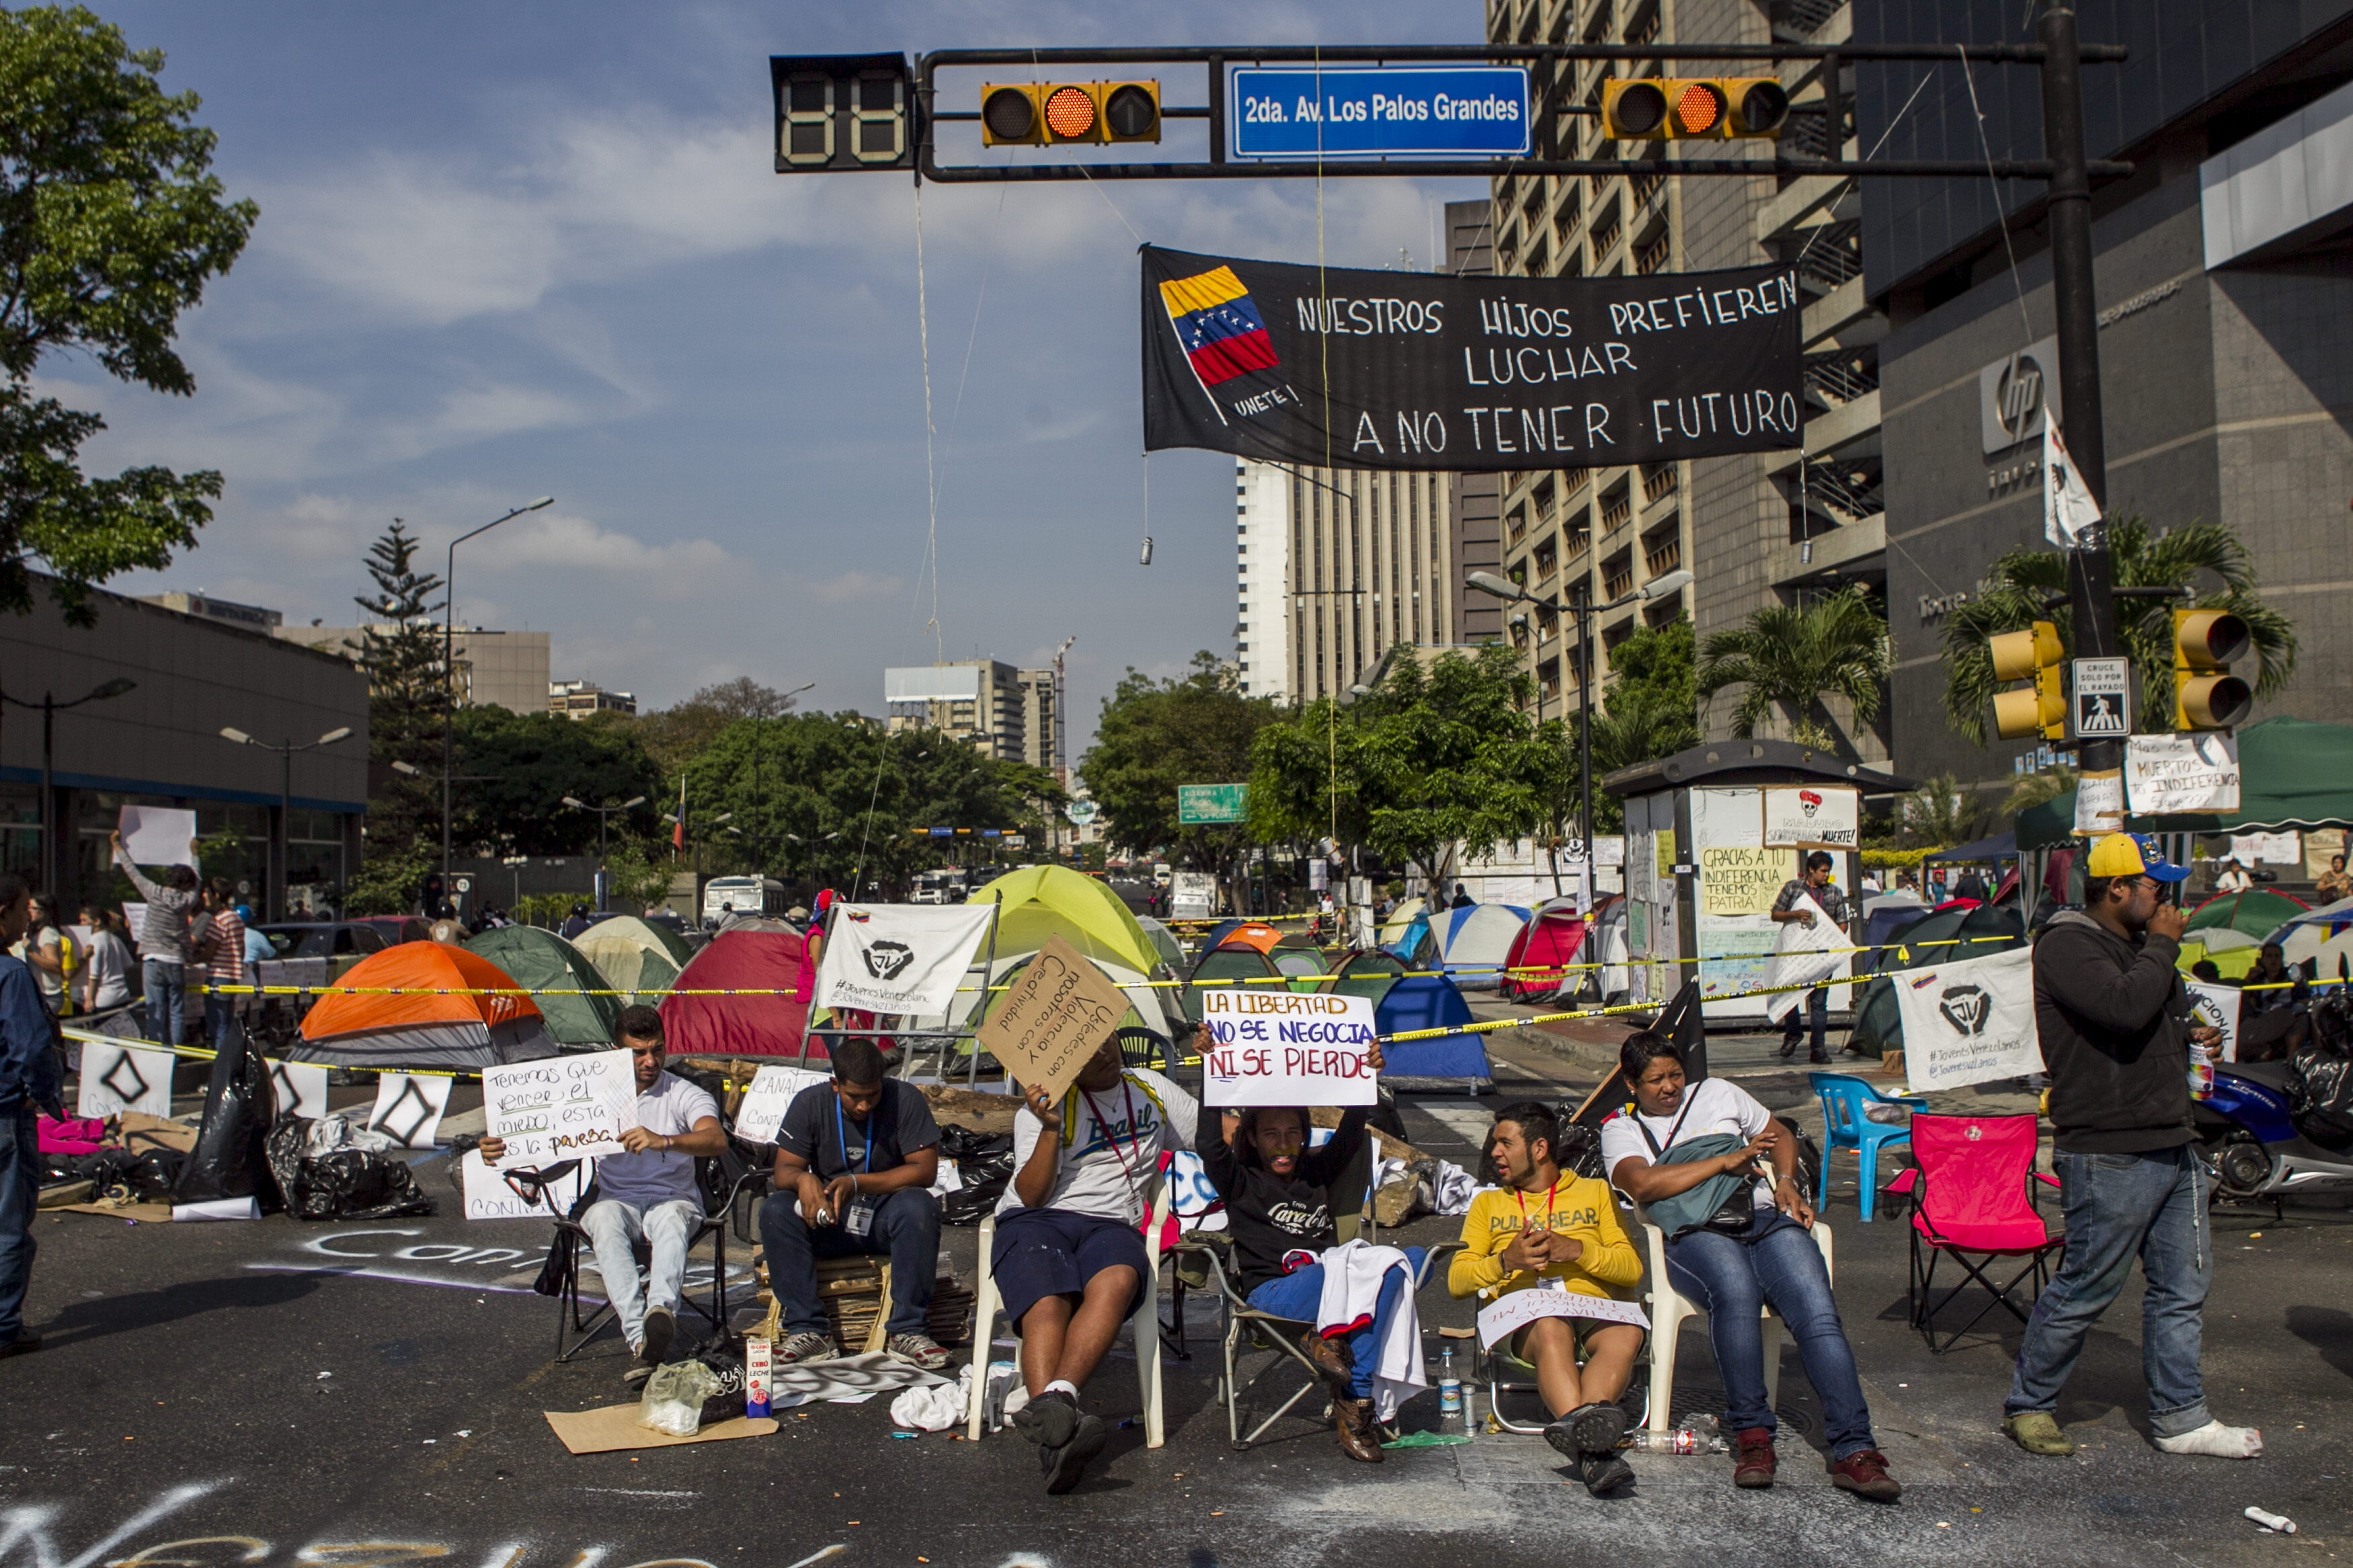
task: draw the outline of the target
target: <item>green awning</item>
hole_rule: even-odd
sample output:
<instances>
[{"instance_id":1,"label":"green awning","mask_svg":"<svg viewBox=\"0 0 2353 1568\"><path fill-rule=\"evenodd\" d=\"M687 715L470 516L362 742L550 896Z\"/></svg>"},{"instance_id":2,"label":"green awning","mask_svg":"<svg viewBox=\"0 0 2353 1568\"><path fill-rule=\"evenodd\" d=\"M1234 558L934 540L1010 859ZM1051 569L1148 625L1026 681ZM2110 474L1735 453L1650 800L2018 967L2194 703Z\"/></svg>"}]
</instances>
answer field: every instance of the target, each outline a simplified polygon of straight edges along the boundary
<instances>
[{"instance_id":1,"label":"green awning","mask_svg":"<svg viewBox=\"0 0 2353 1568\"><path fill-rule=\"evenodd\" d=\"M2136 831L2221 834L2353 827L2353 727L2277 715L2238 731L2242 803L2239 812L2129 819L2126 826ZM2021 850L2070 845L2076 795L2072 791L2016 816L2016 834Z\"/></svg>"}]
</instances>

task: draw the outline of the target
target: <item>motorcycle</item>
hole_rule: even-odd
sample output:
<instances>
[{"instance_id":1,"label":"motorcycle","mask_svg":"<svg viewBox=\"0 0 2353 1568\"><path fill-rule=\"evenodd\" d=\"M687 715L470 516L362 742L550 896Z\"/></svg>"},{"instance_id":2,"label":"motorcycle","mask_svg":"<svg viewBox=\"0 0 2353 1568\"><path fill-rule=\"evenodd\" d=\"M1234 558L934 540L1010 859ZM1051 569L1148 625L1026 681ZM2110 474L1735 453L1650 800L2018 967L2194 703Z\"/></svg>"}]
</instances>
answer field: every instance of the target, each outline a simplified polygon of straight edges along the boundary
<instances>
[{"instance_id":1,"label":"motorcycle","mask_svg":"<svg viewBox=\"0 0 2353 1568\"><path fill-rule=\"evenodd\" d=\"M2286 1061L2216 1063L2211 1094L2192 1101L2200 1157L2218 1199L2277 1199L2289 1192L2353 1184L2353 1120L2347 1119L2348 1091L2353 1091L2353 983L2341 962L2338 993L2310 1005L2310 1034Z\"/></svg>"}]
</instances>

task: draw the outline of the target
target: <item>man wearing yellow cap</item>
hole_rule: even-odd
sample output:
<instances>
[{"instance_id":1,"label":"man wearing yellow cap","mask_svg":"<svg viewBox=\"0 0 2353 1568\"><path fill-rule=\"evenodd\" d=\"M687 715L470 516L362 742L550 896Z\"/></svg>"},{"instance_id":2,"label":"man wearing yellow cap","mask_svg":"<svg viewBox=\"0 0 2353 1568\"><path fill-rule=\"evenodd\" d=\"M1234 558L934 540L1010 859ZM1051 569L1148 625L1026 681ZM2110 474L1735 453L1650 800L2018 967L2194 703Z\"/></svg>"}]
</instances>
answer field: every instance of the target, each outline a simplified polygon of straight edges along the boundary
<instances>
[{"instance_id":1,"label":"man wearing yellow cap","mask_svg":"<svg viewBox=\"0 0 2353 1568\"><path fill-rule=\"evenodd\" d=\"M2176 964L2187 915L2162 894L2188 875L2168 862L2154 837L2116 833L2098 838L2087 858L2084 909L2058 913L2036 938L2033 966L2039 1042L2050 1076L2054 1169L2062 1184L2066 1240L2062 1268L2038 1300L2021 1343L2012 1388L2005 1403L2004 1430L2029 1453L2060 1457L2075 1451L2056 1424L2056 1402L2093 1326L2119 1292L2137 1256L2145 1276L2143 1345L2152 1438L2162 1452L2252 1459L2263 1451L2258 1430L2223 1425L2208 1412L2200 1377L2202 1312L2212 1265L2205 1184L2197 1162L2189 1084L2189 1043L2220 1038L2217 1031L2195 1027Z\"/></svg>"}]
</instances>

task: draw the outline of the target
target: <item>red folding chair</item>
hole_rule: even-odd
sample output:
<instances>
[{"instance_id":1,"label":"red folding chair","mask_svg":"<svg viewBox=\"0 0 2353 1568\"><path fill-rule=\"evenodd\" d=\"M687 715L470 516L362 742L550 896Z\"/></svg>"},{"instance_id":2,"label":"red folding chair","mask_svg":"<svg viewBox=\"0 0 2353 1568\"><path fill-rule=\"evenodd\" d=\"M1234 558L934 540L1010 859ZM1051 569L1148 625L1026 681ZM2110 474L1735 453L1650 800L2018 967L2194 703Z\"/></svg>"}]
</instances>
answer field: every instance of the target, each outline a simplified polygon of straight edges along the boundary
<instances>
[{"instance_id":1,"label":"red folding chair","mask_svg":"<svg viewBox=\"0 0 2353 1568\"><path fill-rule=\"evenodd\" d=\"M1949 1348L1998 1304L2025 1323L2029 1313L2010 1297L2030 1278L2038 1297L2047 1280L2052 1255L2063 1247L2063 1234L2052 1230L2036 1206L2035 1183L2058 1187L2055 1178L2034 1172L2039 1121L2034 1115L1977 1117L1915 1113L1910 1123L1912 1151L1916 1163L1882 1190L1911 1202L1909 1300L1912 1326L1924 1331L1932 1352ZM1983 1287L1992 1298L1938 1346L1935 1317L1973 1283ZM1936 1263L1948 1254L1967 1276L1939 1299L1932 1297ZM1989 1272L2002 1258L2024 1260L2006 1283L1998 1284Z\"/></svg>"}]
</instances>

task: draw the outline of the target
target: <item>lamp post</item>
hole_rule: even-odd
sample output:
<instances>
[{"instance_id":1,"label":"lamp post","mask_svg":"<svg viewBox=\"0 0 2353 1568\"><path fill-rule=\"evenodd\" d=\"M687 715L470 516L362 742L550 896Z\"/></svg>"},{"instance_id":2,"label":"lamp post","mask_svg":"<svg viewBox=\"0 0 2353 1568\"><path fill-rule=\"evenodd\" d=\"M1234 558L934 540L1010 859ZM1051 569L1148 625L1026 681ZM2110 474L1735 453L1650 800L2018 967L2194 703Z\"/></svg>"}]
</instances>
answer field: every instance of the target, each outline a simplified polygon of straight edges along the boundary
<instances>
[{"instance_id":1,"label":"lamp post","mask_svg":"<svg viewBox=\"0 0 2353 1568\"><path fill-rule=\"evenodd\" d=\"M281 758L281 795L278 831L274 837L270 881L272 919L287 919L287 873L290 852L290 773L292 754L336 743L354 732L348 727L336 728L311 742L298 743L290 741L275 744L259 740L235 727L223 727L218 732L222 739L277 752Z\"/></svg>"},{"instance_id":2,"label":"lamp post","mask_svg":"<svg viewBox=\"0 0 2353 1568\"><path fill-rule=\"evenodd\" d=\"M1593 617L1635 603L1651 601L1675 594L1694 580L1692 571L1681 569L1651 580L1631 594L1599 605L1575 599L1565 605L1556 598L1541 598L1529 593L1525 586L1491 572L1473 572L1466 579L1467 587L1507 602L1526 602L1572 613L1576 616L1580 705L1578 735L1579 803L1579 838L1588 879L1595 865L1592 832L1592 788L1590 753L1591 683L1591 632ZM1557 891L1557 865L1556 857L1555 872Z\"/></svg>"},{"instance_id":3,"label":"lamp post","mask_svg":"<svg viewBox=\"0 0 2353 1568\"><path fill-rule=\"evenodd\" d=\"M53 763L55 712L93 701L111 699L134 689L137 682L119 677L104 682L82 697L64 702L57 702L52 692L46 691L37 703L0 692L0 700L42 712L42 772L39 805L42 835L41 856L42 891L54 901L59 895L62 861L58 849L58 836L54 800Z\"/></svg>"},{"instance_id":4,"label":"lamp post","mask_svg":"<svg viewBox=\"0 0 2353 1568\"><path fill-rule=\"evenodd\" d=\"M562 805L579 810L596 812L599 825L598 864L596 881L599 912L607 909L607 900L604 872L607 817L611 815L628 810L646 803L647 797L640 795L617 805L591 805L575 797L567 795L562 798Z\"/></svg>"},{"instance_id":5,"label":"lamp post","mask_svg":"<svg viewBox=\"0 0 2353 1568\"><path fill-rule=\"evenodd\" d=\"M454 558L457 546L519 515L553 505L554 498L547 496L512 510L501 517L452 540L448 548L443 586L445 594L444 723L441 773L442 837L441 871L445 889L449 879L451 858L451 754L455 700L454 684Z\"/></svg>"}]
</instances>

